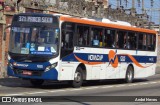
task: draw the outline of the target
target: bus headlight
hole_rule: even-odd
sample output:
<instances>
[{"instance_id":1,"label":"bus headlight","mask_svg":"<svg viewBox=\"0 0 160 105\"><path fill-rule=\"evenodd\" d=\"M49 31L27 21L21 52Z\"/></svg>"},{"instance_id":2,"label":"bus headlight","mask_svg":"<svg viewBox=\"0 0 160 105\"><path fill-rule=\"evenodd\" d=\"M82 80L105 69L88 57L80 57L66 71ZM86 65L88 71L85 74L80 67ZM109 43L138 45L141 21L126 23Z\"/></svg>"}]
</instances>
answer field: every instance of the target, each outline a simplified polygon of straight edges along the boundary
<instances>
[{"instance_id":1,"label":"bus headlight","mask_svg":"<svg viewBox=\"0 0 160 105\"><path fill-rule=\"evenodd\" d=\"M46 72L50 70L51 69L56 67L58 63L57 62L49 66L47 66L44 72Z\"/></svg>"},{"instance_id":2,"label":"bus headlight","mask_svg":"<svg viewBox=\"0 0 160 105\"><path fill-rule=\"evenodd\" d=\"M51 69L50 66L47 66L45 70L45 72L49 71Z\"/></svg>"}]
</instances>

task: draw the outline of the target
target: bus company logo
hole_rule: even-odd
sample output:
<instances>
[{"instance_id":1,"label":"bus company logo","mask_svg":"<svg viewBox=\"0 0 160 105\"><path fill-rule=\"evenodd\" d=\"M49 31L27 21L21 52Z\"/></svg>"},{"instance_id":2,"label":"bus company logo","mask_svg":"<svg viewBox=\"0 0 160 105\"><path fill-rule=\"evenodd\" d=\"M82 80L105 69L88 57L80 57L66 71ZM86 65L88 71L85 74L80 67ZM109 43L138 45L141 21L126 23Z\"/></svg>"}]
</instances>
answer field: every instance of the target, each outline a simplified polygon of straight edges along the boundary
<instances>
[{"instance_id":1,"label":"bus company logo","mask_svg":"<svg viewBox=\"0 0 160 105\"><path fill-rule=\"evenodd\" d=\"M88 58L88 60L92 61L93 60L98 61L102 61L103 59L103 55L89 55Z\"/></svg>"},{"instance_id":2,"label":"bus company logo","mask_svg":"<svg viewBox=\"0 0 160 105\"><path fill-rule=\"evenodd\" d=\"M117 51L115 52L112 50L110 50L108 56L109 60L109 64L108 67L111 63L112 67L114 67L114 68L118 67L118 57L116 53L117 53Z\"/></svg>"},{"instance_id":3,"label":"bus company logo","mask_svg":"<svg viewBox=\"0 0 160 105\"><path fill-rule=\"evenodd\" d=\"M14 66L27 67L28 67L28 64L23 64L13 63Z\"/></svg>"}]
</instances>

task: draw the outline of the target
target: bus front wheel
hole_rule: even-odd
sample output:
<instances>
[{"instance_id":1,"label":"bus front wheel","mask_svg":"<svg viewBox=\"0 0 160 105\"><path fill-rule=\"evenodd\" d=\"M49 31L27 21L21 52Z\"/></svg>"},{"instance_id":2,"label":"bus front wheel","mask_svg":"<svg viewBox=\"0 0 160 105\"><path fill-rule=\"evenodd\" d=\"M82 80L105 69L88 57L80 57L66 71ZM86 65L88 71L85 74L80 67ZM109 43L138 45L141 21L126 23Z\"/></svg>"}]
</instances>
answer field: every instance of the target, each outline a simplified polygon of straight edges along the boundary
<instances>
[{"instance_id":1,"label":"bus front wheel","mask_svg":"<svg viewBox=\"0 0 160 105\"><path fill-rule=\"evenodd\" d=\"M80 67L78 67L74 75L74 80L72 82L72 87L77 88L81 87L83 80L83 75L82 68Z\"/></svg>"},{"instance_id":2,"label":"bus front wheel","mask_svg":"<svg viewBox=\"0 0 160 105\"><path fill-rule=\"evenodd\" d=\"M33 86L37 87L42 85L44 82L44 80L32 79L31 78L30 82Z\"/></svg>"},{"instance_id":3,"label":"bus front wheel","mask_svg":"<svg viewBox=\"0 0 160 105\"><path fill-rule=\"evenodd\" d=\"M128 83L132 83L134 78L134 74L133 67L132 66L128 66L126 73L125 81Z\"/></svg>"}]
</instances>

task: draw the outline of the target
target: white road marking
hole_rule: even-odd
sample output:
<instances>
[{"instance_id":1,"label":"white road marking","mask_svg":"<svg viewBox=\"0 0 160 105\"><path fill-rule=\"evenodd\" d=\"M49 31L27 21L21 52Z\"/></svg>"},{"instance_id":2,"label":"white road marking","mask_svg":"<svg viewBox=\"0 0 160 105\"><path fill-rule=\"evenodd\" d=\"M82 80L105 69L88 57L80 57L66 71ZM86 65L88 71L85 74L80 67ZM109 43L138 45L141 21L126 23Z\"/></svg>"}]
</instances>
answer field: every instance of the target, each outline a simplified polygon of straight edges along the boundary
<instances>
[{"instance_id":1,"label":"white road marking","mask_svg":"<svg viewBox=\"0 0 160 105\"><path fill-rule=\"evenodd\" d=\"M135 86L139 84L128 84L130 85L125 85L128 86Z\"/></svg>"},{"instance_id":2,"label":"white road marking","mask_svg":"<svg viewBox=\"0 0 160 105\"><path fill-rule=\"evenodd\" d=\"M105 87L100 87L103 88L111 88L115 86L103 86Z\"/></svg>"},{"instance_id":3,"label":"white road marking","mask_svg":"<svg viewBox=\"0 0 160 105\"><path fill-rule=\"evenodd\" d=\"M48 92L33 92L29 93L24 93L27 94L37 94L46 93Z\"/></svg>"},{"instance_id":4,"label":"white road marking","mask_svg":"<svg viewBox=\"0 0 160 105\"><path fill-rule=\"evenodd\" d=\"M51 93L58 92L63 92L68 90L52 90L47 92L53 92Z\"/></svg>"},{"instance_id":5,"label":"white road marking","mask_svg":"<svg viewBox=\"0 0 160 105\"><path fill-rule=\"evenodd\" d=\"M123 87L127 85L117 85L119 86L114 86L117 87Z\"/></svg>"},{"instance_id":6,"label":"white road marking","mask_svg":"<svg viewBox=\"0 0 160 105\"><path fill-rule=\"evenodd\" d=\"M21 96L25 94L22 93L18 93L20 94L7 94L4 96Z\"/></svg>"},{"instance_id":7,"label":"white road marking","mask_svg":"<svg viewBox=\"0 0 160 105\"><path fill-rule=\"evenodd\" d=\"M68 91L75 91L84 90L80 88L81 89L73 89Z\"/></svg>"},{"instance_id":8,"label":"white road marking","mask_svg":"<svg viewBox=\"0 0 160 105\"><path fill-rule=\"evenodd\" d=\"M158 82L149 82L149 84L156 84ZM159 80L159 82L160 82L160 81Z\"/></svg>"},{"instance_id":9,"label":"white road marking","mask_svg":"<svg viewBox=\"0 0 160 105\"><path fill-rule=\"evenodd\" d=\"M115 86L117 85L105 86L90 87L86 88L84 87L78 89L74 89L70 88L72 89L68 89L54 90L49 90L48 92L48 90L31 92L26 92L14 94L2 94L5 96L20 96L25 95L29 94L27 95L32 94L39 94L48 93L61 92L74 91L87 90L101 88L105 88L103 89L110 88L123 87L128 86L132 86L147 85L160 83L160 81L155 81L151 82L139 83L125 84L119 85ZM0 87L2 87L1 84Z\"/></svg>"},{"instance_id":10,"label":"white road marking","mask_svg":"<svg viewBox=\"0 0 160 105\"><path fill-rule=\"evenodd\" d=\"M87 90L91 89L95 89L100 87L90 87L88 88L84 88L84 90L87 89Z\"/></svg>"},{"instance_id":11,"label":"white road marking","mask_svg":"<svg viewBox=\"0 0 160 105\"><path fill-rule=\"evenodd\" d=\"M145 85L150 83L148 82L143 83L141 84L145 84Z\"/></svg>"},{"instance_id":12,"label":"white road marking","mask_svg":"<svg viewBox=\"0 0 160 105\"><path fill-rule=\"evenodd\" d=\"M137 85L146 85L150 83L145 82L147 83L141 83Z\"/></svg>"},{"instance_id":13,"label":"white road marking","mask_svg":"<svg viewBox=\"0 0 160 105\"><path fill-rule=\"evenodd\" d=\"M84 90L89 90L93 88L91 88L84 88Z\"/></svg>"}]
</instances>

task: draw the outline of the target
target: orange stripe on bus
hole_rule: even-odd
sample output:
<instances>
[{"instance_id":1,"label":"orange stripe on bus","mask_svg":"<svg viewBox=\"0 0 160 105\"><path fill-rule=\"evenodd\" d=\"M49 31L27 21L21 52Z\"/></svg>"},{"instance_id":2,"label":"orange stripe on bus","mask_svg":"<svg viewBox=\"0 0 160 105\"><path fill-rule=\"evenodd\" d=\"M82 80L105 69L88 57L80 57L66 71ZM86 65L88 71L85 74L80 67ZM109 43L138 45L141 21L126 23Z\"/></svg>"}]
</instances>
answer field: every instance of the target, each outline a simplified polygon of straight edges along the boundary
<instances>
[{"instance_id":1,"label":"orange stripe on bus","mask_svg":"<svg viewBox=\"0 0 160 105\"><path fill-rule=\"evenodd\" d=\"M122 55L127 55L132 61L135 65L142 68L146 68L152 66L154 64L152 64L148 66L143 66L132 56L128 54L119 54ZM103 64L105 62L90 62L83 60L82 59L78 57L74 54L75 58L80 62L88 65L94 65Z\"/></svg>"},{"instance_id":2,"label":"orange stripe on bus","mask_svg":"<svg viewBox=\"0 0 160 105\"><path fill-rule=\"evenodd\" d=\"M152 66L154 64L152 64L148 66L142 66L132 55L126 54L118 54L121 55L125 55L129 57L135 65L142 68L146 68Z\"/></svg>"},{"instance_id":3,"label":"orange stripe on bus","mask_svg":"<svg viewBox=\"0 0 160 105\"><path fill-rule=\"evenodd\" d=\"M129 26L116 25L114 24L104 23L96 21L85 20L83 19L71 17L67 17L61 16L60 19L62 21L71 22L84 24L93 25L101 26L105 27L114 28L128 30L134 31L143 32L154 34L158 34L157 33L156 31L147 29L135 27Z\"/></svg>"}]
</instances>

